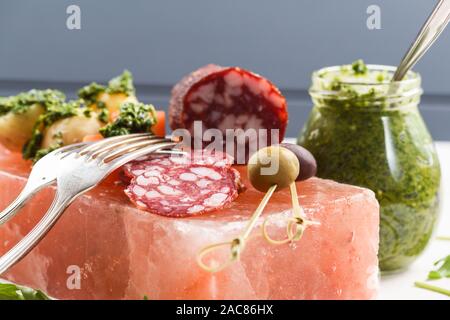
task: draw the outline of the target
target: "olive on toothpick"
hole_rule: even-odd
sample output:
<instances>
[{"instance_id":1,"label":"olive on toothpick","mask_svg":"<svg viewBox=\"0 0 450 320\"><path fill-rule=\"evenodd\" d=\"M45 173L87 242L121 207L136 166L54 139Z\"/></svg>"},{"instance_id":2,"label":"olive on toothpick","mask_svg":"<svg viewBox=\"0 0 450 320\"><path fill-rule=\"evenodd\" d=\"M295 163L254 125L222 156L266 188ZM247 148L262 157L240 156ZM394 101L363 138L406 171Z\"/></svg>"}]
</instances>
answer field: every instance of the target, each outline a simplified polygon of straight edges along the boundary
<instances>
[{"instance_id":1,"label":"olive on toothpick","mask_svg":"<svg viewBox=\"0 0 450 320\"><path fill-rule=\"evenodd\" d=\"M301 237L305 228L314 222L306 220L303 216L303 210L299 205L295 181L299 177L301 169L301 162L296 154L292 151L282 146L277 145L260 149L249 159L248 168L248 178L255 189L265 193L265 195L256 209L244 230L239 236L229 241L209 245L201 250L197 257L197 263L203 269L209 272L217 272L227 267L232 263L240 258L240 255L252 231L268 202L275 191L290 187L293 210L293 216L287 219L287 238L282 240L274 240L268 235L267 228L268 218L262 223L262 232L265 239L272 244L282 244L293 241L298 241ZM224 263L211 265L204 262L204 258L212 252L218 250L223 247L230 247L230 256Z\"/></svg>"},{"instance_id":2,"label":"olive on toothpick","mask_svg":"<svg viewBox=\"0 0 450 320\"><path fill-rule=\"evenodd\" d=\"M306 180L315 174L316 170L316 163L314 158L309 151L300 146L292 144L283 144L260 149L250 158L248 166L248 178L255 189L264 192L275 191L270 188L275 188L279 190L286 187L290 188L293 211L292 217L287 219L287 238L280 240L272 239L269 235L267 229L269 218L264 221L262 225L262 230L264 238L271 244L282 244L294 241L298 241L302 236L304 230L308 225L315 224L304 217L304 212L298 201L297 189L295 181L300 180ZM302 174L303 170L302 163L305 168L306 173Z\"/></svg>"},{"instance_id":3,"label":"olive on toothpick","mask_svg":"<svg viewBox=\"0 0 450 320\"><path fill-rule=\"evenodd\" d=\"M253 187L259 191L264 192L268 191L271 186L276 185L278 190L287 187L295 181L299 175L300 171L300 163L296 155L291 151L286 148L277 145L263 148L259 150L250 157L248 165L248 178Z\"/></svg>"},{"instance_id":4,"label":"olive on toothpick","mask_svg":"<svg viewBox=\"0 0 450 320\"><path fill-rule=\"evenodd\" d=\"M305 148L296 144L286 143L282 143L280 146L289 150L294 153L299 161L301 170L296 180L299 181L305 180L316 175L317 171L317 164L315 159L311 152Z\"/></svg>"}]
</instances>

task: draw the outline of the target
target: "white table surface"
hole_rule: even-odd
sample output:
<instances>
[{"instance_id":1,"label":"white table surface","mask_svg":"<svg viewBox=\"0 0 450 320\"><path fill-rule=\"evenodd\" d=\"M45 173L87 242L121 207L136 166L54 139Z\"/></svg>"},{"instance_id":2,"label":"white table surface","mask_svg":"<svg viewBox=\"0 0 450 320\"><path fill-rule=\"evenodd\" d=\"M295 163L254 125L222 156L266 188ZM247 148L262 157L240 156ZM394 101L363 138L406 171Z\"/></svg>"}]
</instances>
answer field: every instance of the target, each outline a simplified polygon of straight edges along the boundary
<instances>
[{"instance_id":1,"label":"white table surface","mask_svg":"<svg viewBox=\"0 0 450 320\"><path fill-rule=\"evenodd\" d=\"M436 239L437 236L450 236L450 142L437 142L436 147L439 155L442 171L442 193L441 200L442 202L440 219L437 230L434 237L425 251L407 270L401 273L393 274L381 277L381 287L379 299L386 299L390 300L397 299L436 299L449 300L450 298L446 296L426 290L414 287L414 281L425 281L428 273L432 268L434 262L450 254L450 241L445 241ZM443 280L431 281L430 284L450 289L450 279L441 279Z\"/></svg>"}]
</instances>

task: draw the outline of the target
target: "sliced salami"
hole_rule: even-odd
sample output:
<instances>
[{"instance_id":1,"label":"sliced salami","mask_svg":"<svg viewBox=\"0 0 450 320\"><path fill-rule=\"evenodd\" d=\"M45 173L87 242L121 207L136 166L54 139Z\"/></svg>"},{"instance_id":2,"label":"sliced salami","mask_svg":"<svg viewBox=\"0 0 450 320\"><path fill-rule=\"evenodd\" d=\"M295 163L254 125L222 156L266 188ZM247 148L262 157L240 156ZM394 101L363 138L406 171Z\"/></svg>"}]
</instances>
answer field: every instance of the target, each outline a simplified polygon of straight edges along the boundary
<instances>
[{"instance_id":1,"label":"sliced salami","mask_svg":"<svg viewBox=\"0 0 450 320\"><path fill-rule=\"evenodd\" d=\"M160 170L160 167L175 166L183 167L189 165L199 165L219 167L230 167L233 163L233 158L226 153L218 152L212 152L205 150L184 150L182 155L173 154L169 156L167 155L152 154L152 155L143 157L135 161L129 163L124 166L124 171L125 175L131 178L134 178L146 171L151 171L155 169Z\"/></svg>"},{"instance_id":2,"label":"sliced salami","mask_svg":"<svg viewBox=\"0 0 450 320\"><path fill-rule=\"evenodd\" d=\"M228 164L226 158L214 157L207 157L196 153L180 157L156 157L130 163L125 168L125 173L131 177L131 181L125 192L132 202L139 208L155 214L172 217L183 217L196 215L222 208L233 201L238 195L240 188L240 174Z\"/></svg>"},{"instance_id":3,"label":"sliced salami","mask_svg":"<svg viewBox=\"0 0 450 320\"><path fill-rule=\"evenodd\" d=\"M256 144L249 149L249 144L253 143L251 135L246 135L244 140L235 139L234 142L241 151L243 143L246 152L257 149L263 146L281 142L285 134L288 118L286 100L276 86L261 76L246 70L236 67L223 67L215 65L207 65L193 72L181 80L173 89L169 109L169 122L172 129L183 128L189 130L192 136L199 135L194 129L194 121L201 121L202 131L212 128L222 131L224 144L226 140L226 129L241 129L244 133L253 128L257 133L259 129L270 130L279 129L277 141L272 141L271 132L266 132L267 136L256 136ZM233 153L238 164L242 157ZM207 140L203 145L208 144Z\"/></svg>"}]
</instances>

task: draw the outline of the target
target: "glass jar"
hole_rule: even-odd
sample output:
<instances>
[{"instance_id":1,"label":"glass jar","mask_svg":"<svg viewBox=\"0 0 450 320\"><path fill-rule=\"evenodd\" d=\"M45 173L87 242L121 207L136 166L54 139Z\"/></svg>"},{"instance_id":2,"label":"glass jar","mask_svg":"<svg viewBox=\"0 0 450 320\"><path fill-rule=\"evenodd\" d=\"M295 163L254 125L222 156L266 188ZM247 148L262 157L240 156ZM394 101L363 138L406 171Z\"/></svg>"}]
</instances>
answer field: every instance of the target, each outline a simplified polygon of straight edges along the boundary
<instances>
[{"instance_id":1,"label":"glass jar","mask_svg":"<svg viewBox=\"0 0 450 320\"><path fill-rule=\"evenodd\" d=\"M407 266L422 252L429 241L436 222L439 208L440 167L432 139L418 109L421 93L421 80L418 74L411 72L402 81L391 84L388 80L396 68L384 66L368 65L368 73L376 76L369 77L370 81L353 79L347 82L335 79L342 71L342 67L330 67L314 72L310 92L314 105L309 118L298 139L298 143L311 151L317 160L319 177L368 188L374 191L381 207L379 263L382 271L398 270ZM330 78L329 73L337 75Z\"/></svg>"}]
</instances>

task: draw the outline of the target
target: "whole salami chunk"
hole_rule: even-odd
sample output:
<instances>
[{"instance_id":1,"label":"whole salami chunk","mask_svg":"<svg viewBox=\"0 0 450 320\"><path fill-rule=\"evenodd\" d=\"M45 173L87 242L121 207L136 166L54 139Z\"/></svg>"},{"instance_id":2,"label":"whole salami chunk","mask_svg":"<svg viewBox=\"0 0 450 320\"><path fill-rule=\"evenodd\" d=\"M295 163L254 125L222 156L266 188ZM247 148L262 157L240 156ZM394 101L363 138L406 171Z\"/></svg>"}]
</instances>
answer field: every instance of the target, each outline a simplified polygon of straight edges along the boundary
<instances>
[{"instance_id":1,"label":"whole salami chunk","mask_svg":"<svg viewBox=\"0 0 450 320\"><path fill-rule=\"evenodd\" d=\"M169 108L169 120L170 126L173 130L181 128L189 130L192 136L199 134L194 129L194 121L202 121L202 130L213 128L222 131L224 145L226 140L225 129L242 129L241 132L247 133L249 129L264 130L279 129L277 141L272 141L271 131L266 131L266 136L257 136L256 141L259 144L249 147L249 143L255 141L248 135L244 140L234 139L235 144L244 144L245 152L255 151L261 147L275 143L280 143L284 137L288 120L287 107L286 101L278 89L271 82L259 75L237 67L223 67L210 64L191 73L174 86ZM239 160L243 158L233 153L234 159ZM207 140L203 141L203 146L208 144ZM244 158L248 160L248 155Z\"/></svg>"},{"instance_id":2,"label":"whole salami chunk","mask_svg":"<svg viewBox=\"0 0 450 320\"><path fill-rule=\"evenodd\" d=\"M132 162L125 167L125 173L132 178L130 184L124 192L138 208L155 214L172 217L184 217L196 215L222 208L233 201L238 195L241 186L239 173L223 158L196 155L178 157L172 156L162 157L158 156L149 158L145 160Z\"/></svg>"}]
</instances>

